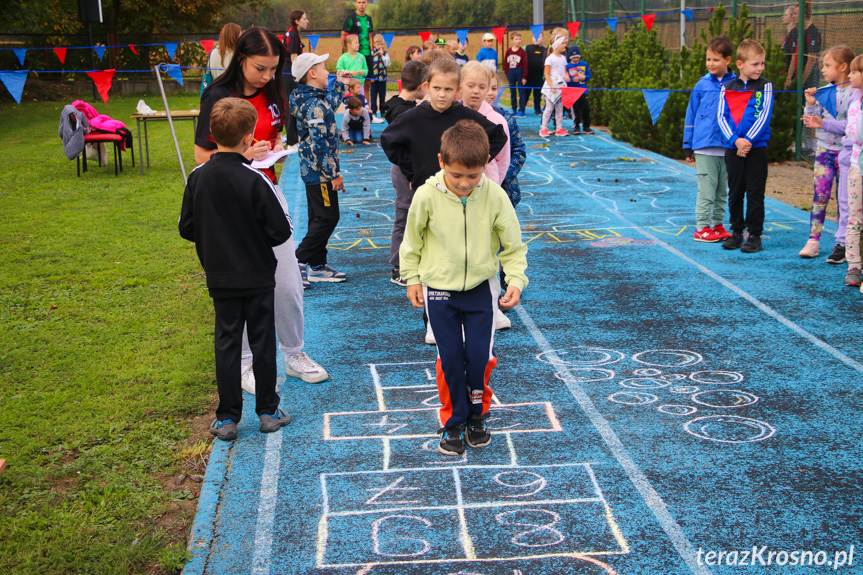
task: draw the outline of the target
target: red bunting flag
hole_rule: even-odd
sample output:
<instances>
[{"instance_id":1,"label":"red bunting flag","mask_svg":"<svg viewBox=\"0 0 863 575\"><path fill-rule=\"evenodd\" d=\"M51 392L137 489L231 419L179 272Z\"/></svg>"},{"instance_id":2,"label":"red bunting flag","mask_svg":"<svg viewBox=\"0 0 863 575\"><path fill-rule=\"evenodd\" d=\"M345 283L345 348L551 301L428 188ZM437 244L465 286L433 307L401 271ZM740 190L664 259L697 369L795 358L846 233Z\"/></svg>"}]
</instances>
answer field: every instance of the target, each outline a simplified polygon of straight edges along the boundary
<instances>
[{"instance_id":1,"label":"red bunting flag","mask_svg":"<svg viewBox=\"0 0 863 575\"><path fill-rule=\"evenodd\" d=\"M576 38L580 26L580 22L567 22L566 25L568 29L573 40Z\"/></svg>"},{"instance_id":2,"label":"red bunting flag","mask_svg":"<svg viewBox=\"0 0 863 575\"><path fill-rule=\"evenodd\" d=\"M654 14L650 14L648 15L644 15L643 14L642 19L646 26L648 31L651 31L655 20L656 15Z\"/></svg>"},{"instance_id":3,"label":"red bunting flag","mask_svg":"<svg viewBox=\"0 0 863 575\"><path fill-rule=\"evenodd\" d=\"M131 44L129 44L129 48L133 51L134 54L139 55L139 53L136 48L135 45Z\"/></svg>"},{"instance_id":4,"label":"red bunting flag","mask_svg":"<svg viewBox=\"0 0 863 575\"><path fill-rule=\"evenodd\" d=\"M492 32L496 39L497 43L503 43L504 38L506 30L506 26L502 27L496 27L492 28Z\"/></svg>"},{"instance_id":5,"label":"red bunting flag","mask_svg":"<svg viewBox=\"0 0 863 575\"><path fill-rule=\"evenodd\" d=\"M431 33L430 31L425 31L427 32L419 32L419 35L423 43L429 41Z\"/></svg>"},{"instance_id":6,"label":"red bunting flag","mask_svg":"<svg viewBox=\"0 0 863 575\"><path fill-rule=\"evenodd\" d=\"M208 54L212 51L214 44L215 40L200 40L200 44L201 44L206 54Z\"/></svg>"},{"instance_id":7,"label":"red bunting flag","mask_svg":"<svg viewBox=\"0 0 863 575\"><path fill-rule=\"evenodd\" d=\"M97 91L107 105L108 99L108 94L112 85L112 78L116 70L112 69L100 71L88 72L86 74L92 78L96 86Z\"/></svg>"},{"instance_id":8,"label":"red bunting flag","mask_svg":"<svg viewBox=\"0 0 863 575\"><path fill-rule=\"evenodd\" d=\"M586 88L567 87L565 88L561 88L562 99L562 103L564 108L569 108L586 92Z\"/></svg>"},{"instance_id":9,"label":"red bunting flag","mask_svg":"<svg viewBox=\"0 0 863 575\"><path fill-rule=\"evenodd\" d=\"M398 91L401 92L402 90L402 82L400 78L398 81L397 79L397 83Z\"/></svg>"},{"instance_id":10,"label":"red bunting flag","mask_svg":"<svg viewBox=\"0 0 863 575\"><path fill-rule=\"evenodd\" d=\"M746 91L737 91L725 90L725 98L733 120L737 126L742 119L747 106L753 92L752 90Z\"/></svg>"},{"instance_id":11,"label":"red bunting flag","mask_svg":"<svg viewBox=\"0 0 863 575\"><path fill-rule=\"evenodd\" d=\"M62 64L65 64L65 60L67 51L67 48L53 48L54 51L58 58Z\"/></svg>"},{"instance_id":12,"label":"red bunting flag","mask_svg":"<svg viewBox=\"0 0 863 575\"><path fill-rule=\"evenodd\" d=\"M278 40L279 38L280 43L284 43L284 35L277 35Z\"/></svg>"}]
</instances>

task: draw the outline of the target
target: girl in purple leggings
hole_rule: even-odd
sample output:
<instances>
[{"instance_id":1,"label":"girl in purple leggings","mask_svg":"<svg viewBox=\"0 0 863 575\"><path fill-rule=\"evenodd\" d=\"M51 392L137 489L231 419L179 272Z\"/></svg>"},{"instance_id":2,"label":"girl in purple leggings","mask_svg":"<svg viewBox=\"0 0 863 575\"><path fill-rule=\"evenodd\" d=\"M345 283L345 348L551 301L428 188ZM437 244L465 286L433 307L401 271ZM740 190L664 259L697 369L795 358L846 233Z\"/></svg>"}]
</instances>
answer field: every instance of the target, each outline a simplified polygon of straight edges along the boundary
<instances>
[{"instance_id":1,"label":"girl in purple leggings","mask_svg":"<svg viewBox=\"0 0 863 575\"><path fill-rule=\"evenodd\" d=\"M829 49L823 54L821 71L825 80L836 86L836 117L827 111L815 98L816 88L806 89L806 105L802 119L806 127L817 128L817 144L814 168L814 193L812 202L809 239L799 254L802 258L815 258L819 253L820 239L827 207L835 180L837 184L837 199L839 219L835 245L826 262L833 264L845 263L845 239L848 217L847 194L847 177L850 166L851 148L843 145L842 140L845 133L848 107L855 93L848 84L850 65L855 55L848 46L840 45Z\"/></svg>"}]
</instances>

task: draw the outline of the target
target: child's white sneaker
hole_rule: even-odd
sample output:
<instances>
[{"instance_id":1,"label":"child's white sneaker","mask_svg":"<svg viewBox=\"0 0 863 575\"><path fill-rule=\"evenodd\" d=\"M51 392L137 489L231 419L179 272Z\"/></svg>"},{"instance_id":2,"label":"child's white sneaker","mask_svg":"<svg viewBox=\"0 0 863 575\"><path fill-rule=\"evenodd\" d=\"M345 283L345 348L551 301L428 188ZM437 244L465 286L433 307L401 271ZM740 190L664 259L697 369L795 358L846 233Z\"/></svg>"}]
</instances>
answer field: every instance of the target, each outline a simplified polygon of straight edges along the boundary
<instances>
[{"instance_id":1,"label":"child's white sneaker","mask_svg":"<svg viewBox=\"0 0 863 575\"><path fill-rule=\"evenodd\" d=\"M498 308L496 308L495 313L495 329L498 330L506 329L510 329L512 325L510 319Z\"/></svg>"},{"instance_id":2,"label":"child's white sneaker","mask_svg":"<svg viewBox=\"0 0 863 575\"><path fill-rule=\"evenodd\" d=\"M242 367L241 372L241 383L242 389L254 396L256 392L256 382L253 369L253 363L250 363L246 366Z\"/></svg>"},{"instance_id":3,"label":"child's white sneaker","mask_svg":"<svg viewBox=\"0 0 863 575\"><path fill-rule=\"evenodd\" d=\"M426 344L432 345L436 345L436 341L430 322L428 322L425 336L424 340Z\"/></svg>"},{"instance_id":4,"label":"child's white sneaker","mask_svg":"<svg viewBox=\"0 0 863 575\"><path fill-rule=\"evenodd\" d=\"M818 239L810 238L805 245L799 252L799 256L803 258L813 258L819 256L819 246L820 242Z\"/></svg>"}]
</instances>

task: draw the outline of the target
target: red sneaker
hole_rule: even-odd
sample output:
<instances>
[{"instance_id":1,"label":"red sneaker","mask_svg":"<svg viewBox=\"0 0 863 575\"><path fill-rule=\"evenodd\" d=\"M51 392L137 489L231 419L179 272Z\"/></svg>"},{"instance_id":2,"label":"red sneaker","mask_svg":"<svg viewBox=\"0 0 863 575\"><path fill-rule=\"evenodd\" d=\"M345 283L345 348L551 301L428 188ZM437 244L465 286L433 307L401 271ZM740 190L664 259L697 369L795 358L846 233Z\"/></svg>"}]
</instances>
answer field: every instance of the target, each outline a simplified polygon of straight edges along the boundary
<instances>
[{"instance_id":1,"label":"red sneaker","mask_svg":"<svg viewBox=\"0 0 863 575\"><path fill-rule=\"evenodd\" d=\"M713 227L713 232L718 235L720 240L724 240L731 236L731 233L726 230L720 222Z\"/></svg>"},{"instance_id":2,"label":"red sneaker","mask_svg":"<svg viewBox=\"0 0 863 575\"><path fill-rule=\"evenodd\" d=\"M706 226L700 230L695 232L694 237L695 241L705 242L712 243L719 242L721 239L719 235L712 229L708 226Z\"/></svg>"}]
</instances>

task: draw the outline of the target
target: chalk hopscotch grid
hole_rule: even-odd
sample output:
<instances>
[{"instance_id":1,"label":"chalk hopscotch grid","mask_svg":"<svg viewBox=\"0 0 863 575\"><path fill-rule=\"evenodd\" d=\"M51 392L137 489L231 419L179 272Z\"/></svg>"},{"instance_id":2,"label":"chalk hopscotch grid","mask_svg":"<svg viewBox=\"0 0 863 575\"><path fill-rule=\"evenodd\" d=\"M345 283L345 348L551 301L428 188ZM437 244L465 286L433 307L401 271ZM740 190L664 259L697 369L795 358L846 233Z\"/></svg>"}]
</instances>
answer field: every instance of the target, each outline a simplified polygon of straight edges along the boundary
<instances>
[{"instance_id":1,"label":"chalk hopscotch grid","mask_svg":"<svg viewBox=\"0 0 863 575\"><path fill-rule=\"evenodd\" d=\"M584 463L555 464L532 466L490 465L466 465L445 469L430 469L425 467L384 470L330 473L321 475L323 513L319 522L317 560L317 568L364 567L403 564L424 564L471 561L503 561L560 557L603 556L628 554L630 549L598 484L590 462ZM542 553L499 558L477 557L463 512L468 509L538 507L566 504L570 505L600 502L604 510L603 514L618 549L564 552L560 553ZM408 559L388 561L337 563L326 563L325 559L329 534L329 518L336 517L367 515L425 510L457 511L461 525L459 540L465 553L463 557L428 559ZM373 475L400 475L412 472L452 474L456 498L456 505L387 507L382 509L332 512L326 477ZM484 503L463 503L460 470L484 470L523 471L583 467L589 478L596 497L534 501L496 501Z\"/></svg>"}]
</instances>

